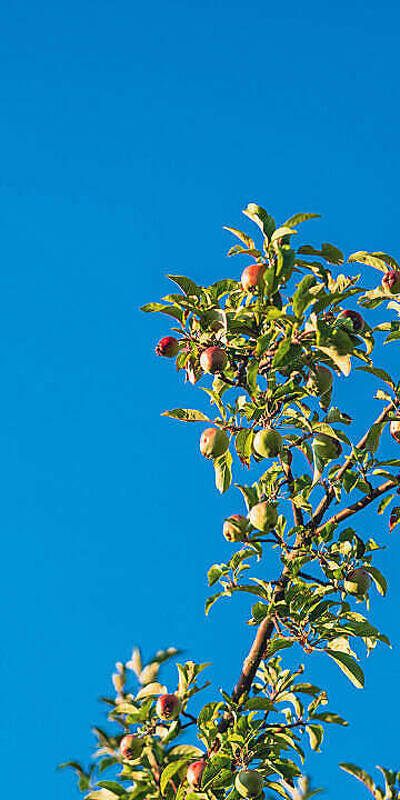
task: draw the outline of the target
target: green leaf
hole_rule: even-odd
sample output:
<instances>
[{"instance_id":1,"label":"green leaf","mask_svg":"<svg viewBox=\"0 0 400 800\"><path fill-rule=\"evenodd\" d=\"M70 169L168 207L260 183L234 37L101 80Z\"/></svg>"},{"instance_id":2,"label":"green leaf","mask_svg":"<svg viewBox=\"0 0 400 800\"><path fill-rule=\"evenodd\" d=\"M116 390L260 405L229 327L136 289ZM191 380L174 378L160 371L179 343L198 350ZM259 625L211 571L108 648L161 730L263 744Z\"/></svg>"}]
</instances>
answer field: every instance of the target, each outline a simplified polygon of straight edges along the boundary
<instances>
[{"instance_id":1,"label":"green leaf","mask_svg":"<svg viewBox=\"0 0 400 800\"><path fill-rule=\"evenodd\" d=\"M252 453L252 444L254 436L254 431L251 429L244 429L239 431L235 438L235 444L236 450L240 460L243 464L250 465L250 461Z\"/></svg>"},{"instance_id":2,"label":"green leaf","mask_svg":"<svg viewBox=\"0 0 400 800\"><path fill-rule=\"evenodd\" d=\"M253 710L272 711L276 710L274 705L268 698L261 696L253 697L245 701L244 706L248 710Z\"/></svg>"},{"instance_id":3,"label":"green leaf","mask_svg":"<svg viewBox=\"0 0 400 800\"><path fill-rule=\"evenodd\" d=\"M328 649L325 652L337 663L340 668L353 684L357 688L364 688L364 677L362 669L356 661L349 654L337 651L333 651Z\"/></svg>"},{"instance_id":4,"label":"green leaf","mask_svg":"<svg viewBox=\"0 0 400 800\"><path fill-rule=\"evenodd\" d=\"M205 614L208 615L211 608L214 603L221 597L225 595L225 592L221 591L207 598L205 605Z\"/></svg>"},{"instance_id":5,"label":"green leaf","mask_svg":"<svg viewBox=\"0 0 400 800\"><path fill-rule=\"evenodd\" d=\"M207 574L208 582L209 587L213 586L219 579L222 575L226 574L229 570L225 564L215 564L210 567Z\"/></svg>"},{"instance_id":6,"label":"green leaf","mask_svg":"<svg viewBox=\"0 0 400 800\"><path fill-rule=\"evenodd\" d=\"M376 788L375 784L371 777L363 770L355 765L350 763L343 763L338 764L342 769L356 778L364 784L375 797L376 795L374 794Z\"/></svg>"},{"instance_id":7,"label":"green leaf","mask_svg":"<svg viewBox=\"0 0 400 800\"><path fill-rule=\"evenodd\" d=\"M269 240L276 226L274 219L270 216L266 210L254 203L249 203L247 208L242 211L247 217L257 224L260 229Z\"/></svg>"},{"instance_id":8,"label":"green leaf","mask_svg":"<svg viewBox=\"0 0 400 800\"><path fill-rule=\"evenodd\" d=\"M379 423L377 422L372 425L368 432L367 438L363 448L372 454L376 452L379 446L380 438L386 424L386 421Z\"/></svg>"},{"instance_id":9,"label":"green leaf","mask_svg":"<svg viewBox=\"0 0 400 800\"><path fill-rule=\"evenodd\" d=\"M387 581L381 573L377 568L369 565L363 565L363 569L370 575L378 591L381 595L385 596L387 591Z\"/></svg>"},{"instance_id":10,"label":"green leaf","mask_svg":"<svg viewBox=\"0 0 400 800\"><path fill-rule=\"evenodd\" d=\"M301 224L302 222L321 217L321 215L316 213L308 212L301 212L294 215L287 220L284 224L285 226L292 227L296 225Z\"/></svg>"},{"instance_id":11,"label":"green leaf","mask_svg":"<svg viewBox=\"0 0 400 800\"><path fill-rule=\"evenodd\" d=\"M309 740L311 749L315 751L319 751L320 746L322 742L324 733L322 726L317 724L308 724L305 728L309 736Z\"/></svg>"},{"instance_id":12,"label":"green leaf","mask_svg":"<svg viewBox=\"0 0 400 800\"><path fill-rule=\"evenodd\" d=\"M215 483L216 487L221 494L228 490L231 483L232 477L231 467L232 463L232 457L230 452L228 449L226 452L214 460L215 478Z\"/></svg>"},{"instance_id":13,"label":"green leaf","mask_svg":"<svg viewBox=\"0 0 400 800\"><path fill-rule=\"evenodd\" d=\"M339 715L335 713L326 711L328 712L322 712L313 714L313 719L317 719L326 723L331 724L338 724L344 726L348 726L348 722Z\"/></svg>"},{"instance_id":14,"label":"green leaf","mask_svg":"<svg viewBox=\"0 0 400 800\"><path fill-rule=\"evenodd\" d=\"M142 699L146 697L159 695L167 692L166 687L157 682L153 682L148 684L139 690L136 696L136 700Z\"/></svg>"},{"instance_id":15,"label":"green leaf","mask_svg":"<svg viewBox=\"0 0 400 800\"><path fill-rule=\"evenodd\" d=\"M210 421L209 417L203 413L197 410L193 409L186 409L178 408L168 411L162 412L161 416L165 416L182 421L188 422L205 421Z\"/></svg>"},{"instance_id":16,"label":"green leaf","mask_svg":"<svg viewBox=\"0 0 400 800\"><path fill-rule=\"evenodd\" d=\"M172 281L178 285L187 296L201 296L201 288L197 286L195 282L189 278L179 275L170 275L170 274L166 276Z\"/></svg>"},{"instance_id":17,"label":"green leaf","mask_svg":"<svg viewBox=\"0 0 400 800\"><path fill-rule=\"evenodd\" d=\"M276 229L272 235L271 239L271 243L276 241L287 236L289 236L297 234L296 230L288 226L284 225Z\"/></svg>"},{"instance_id":18,"label":"green leaf","mask_svg":"<svg viewBox=\"0 0 400 800\"><path fill-rule=\"evenodd\" d=\"M394 382L390 375L383 369L369 366L360 366L355 368L356 370L363 371L372 374L387 383L392 388L394 388Z\"/></svg>"},{"instance_id":19,"label":"green leaf","mask_svg":"<svg viewBox=\"0 0 400 800\"><path fill-rule=\"evenodd\" d=\"M180 759L168 764L162 772L160 780L160 784L161 794L164 795L168 784L172 777L183 767L188 764L188 759Z\"/></svg>"},{"instance_id":20,"label":"green leaf","mask_svg":"<svg viewBox=\"0 0 400 800\"><path fill-rule=\"evenodd\" d=\"M343 355L339 354L335 347L327 347L319 345L319 350L326 354L347 378L351 371L351 360L348 354Z\"/></svg>"},{"instance_id":21,"label":"green leaf","mask_svg":"<svg viewBox=\"0 0 400 800\"><path fill-rule=\"evenodd\" d=\"M317 281L314 275L306 275L300 282L296 291L293 296L292 304L294 313L298 318L302 316L307 307L316 300L316 297L310 293L310 289L316 285Z\"/></svg>"},{"instance_id":22,"label":"green leaf","mask_svg":"<svg viewBox=\"0 0 400 800\"><path fill-rule=\"evenodd\" d=\"M183 316L183 310L176 306L152 302L154 303L149 303L140 308L140 310L146 313L153 313L157 312L164 313L177 319L182 322Z\"/></svg>"},{"instance_id":23,"label":"green leaf","mask_svg":"<svg viewBox=\"0 0 400 800\"><path fill-rule=\"evenodd\" d=\"M125 795L126 791L121 785L114 781L105 780L98 783L97 785L110 791L114 793L114 795L121 797Z\"/></svg>"},{"instance_id":24,"label":"green leaf","mask_svg":"<svg viewBox=\"0 0 400 800\"><path fill-rule=\"evenodd\" d=\"M320 251L310 245L302 245L298 250L298 254L312 255L324 258L329 263L337 265L342 265L344 260L343 253L336 247L328 243L323 243Z\"/></svg>"},{"instance_id":25,"label":"green leaf","mask_svg":"<svg viewBox=\"0 0 400 800\"><path fill-rule=\"evenodd\" d=\"M251 249L255 249L255 244L252 238L243 232L237 229L227 226L223 226L223 228L231 233L238 238L245 244L247 248Z\"/></svg>"},{"instance_id":26,"label":"green leaf","mask_svg":"<svg viewBox=\"0 0 400 800\"><path fill-rule=\"evenodd\" d=\"M373 267L383 272L386 272L388 268L387 260L388 256L385 254L376 252L372 253L368 253L367 251L357 251L349 256L348 261L350 263L356 262L368 265Z\"/></svg>"}]
</instances>

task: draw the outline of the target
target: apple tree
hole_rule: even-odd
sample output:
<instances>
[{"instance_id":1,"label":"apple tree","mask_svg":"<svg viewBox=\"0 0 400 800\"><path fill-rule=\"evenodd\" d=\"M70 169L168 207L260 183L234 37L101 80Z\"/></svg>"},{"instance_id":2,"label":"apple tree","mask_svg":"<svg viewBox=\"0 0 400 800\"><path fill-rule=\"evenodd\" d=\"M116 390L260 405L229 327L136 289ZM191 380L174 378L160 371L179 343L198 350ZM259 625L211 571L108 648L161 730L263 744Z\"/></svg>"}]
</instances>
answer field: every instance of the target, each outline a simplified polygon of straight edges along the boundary
<instances>
[{"instance_id":1,"label":"apple tree","mask_svg":"<svg viewBox=\"0 0 400 800\"><path fill-rule=\"evenodd\" d=\"M375 339L390 343L400 339L400 268L393 257L383 252L356 251L346 259L338 247L328 243L294 245L298 226L319 215L299 212L280 225L261 207L251 202L243 213L256 226L257 239L235 228L227 228L236 241L227 254L247 259L243 272L203 287L183 275L169 275L175 290L160 301L146 304L144 313L160 312L169 318L173 328L157 343L156 354L172 360L188 382L207 394L211 406L208 415L194 408L175 408L163 414L182 423L201 423L199 445L221 494L230 489L234 472L237 512L221 522L221 531L233 549L228 563L212 563L208 572L209 595L205 611L237 592L248 594L254 640L233 688L214 694L203 677L204 664L176 662L176 684L166 687L159 678L165 661L180 658L175 648L161 650L145 664L137 648L127 663L117 663L113 696L105 699L110 724L106 730L95 728L97 743L92 766L87 771L78 762L68 762L78 773L79 786L89 800L173 800L239 800L243 798L306 800L320 791L310 786L305 765L307 749L319 751L327 726L347 724L329 705L326 690L309 682L304 665L294 670L285 665L285 652L291 647L332 660L357 689L365 685L361 656L389 639L368 620L369 605L376 591L385 596L386 581L374 562L380 543L361 536L355 517L373 503L378 514L387 515L390 531L400 520L400 506L395 504L400 484L400 383L374 360ZM357 369L365 372L379 409L359 440L354 440L352 418L334 402L338 380L351 381ZM376 799L400 798L400 773L381 768L381 785L355 764L342 763L341 767L361 782ZM256 571L271 548L278 556L280 568L272 581ZM206 687L211 699L194 716L191 699ZM381 440L391 434L393 458L381 457ZM383 304L384 321L374 322L374 310ZM242 474L255 476L245 483Z\"/></svg>"}]
</instances>

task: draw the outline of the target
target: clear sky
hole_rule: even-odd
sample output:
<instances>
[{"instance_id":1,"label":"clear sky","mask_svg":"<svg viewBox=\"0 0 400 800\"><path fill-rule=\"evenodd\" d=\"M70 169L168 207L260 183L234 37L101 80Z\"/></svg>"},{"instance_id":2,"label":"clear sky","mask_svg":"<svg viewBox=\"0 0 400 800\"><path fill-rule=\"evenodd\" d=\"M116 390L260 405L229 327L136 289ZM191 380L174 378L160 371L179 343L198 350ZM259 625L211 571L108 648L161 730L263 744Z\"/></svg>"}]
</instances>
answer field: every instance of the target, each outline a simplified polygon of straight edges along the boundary
<instances>
[{"instance_id":1,"label":"clear sky","mask_svg":"<svg viewBox=\"0 0 400 800\"><path fill-rule=\"evenodd\" d=\"M3 602L1 680L3 692L1 722L2 792L51 800L78 798L72 775L55 772L56 764L71 757L88 759L92 742L90 725L104 722L97 697L108 692L114 660L127 659L135 642L148 654L162 645L186 646L188 657L215 663L210 672L216 686L231 687L252 634L244 625L249 604L235 599L204 617L205 572L211 562L224 560L230 551L220 532L223 516L241 509L239 495L217 496L209 466L198 454L199 429L159 417L164 408L196 405L201 392L187 388L170 363L154 357L155 342L169 330L168 321L140 314L137 307L169 291L165 272L184 273L206 284L230 272L237 277L243 265L223 258L230 241L222 225L240 225L240 211L250 200L264 205L281 221L296 211L320 211L324 220L307 225L315 241L333 241L347 251L380 248L399 256L399 4L368 0L271 4L262 0L216 0L139 3L134 0L11 1L0 10L0 149L0 365L0 519L3 538L1 588ZM366 666L367 690L358 693L333 666L309 660L312 675L329 686L332 708L350 719L351 728L330 731L322 756L312 756L308 765L317 785L326 785L328 798L365 798L362 789L335 767L339 760L353 760L370 769L377 762L398 767L399 598L399 533L389 536L373 511L362 518L361 532L374 534L391 546L377 561L390 578L390 599L374 599L373 619L390 637L396 647L374 652ZM378 404L341 382L338 392L348 413L356 414L359 430ZM380 355L382 365L399 356L395 348Z\"/></svg>"}]
</instances>

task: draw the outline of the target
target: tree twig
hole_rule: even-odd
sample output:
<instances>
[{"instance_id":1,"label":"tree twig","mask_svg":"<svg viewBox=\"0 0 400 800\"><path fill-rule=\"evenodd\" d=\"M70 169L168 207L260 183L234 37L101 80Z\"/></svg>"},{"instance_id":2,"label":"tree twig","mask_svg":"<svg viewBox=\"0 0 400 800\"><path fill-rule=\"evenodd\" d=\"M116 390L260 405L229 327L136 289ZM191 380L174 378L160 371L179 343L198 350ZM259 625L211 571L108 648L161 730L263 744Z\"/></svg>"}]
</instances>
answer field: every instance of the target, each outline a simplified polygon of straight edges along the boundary
<instances>
[{"instance_id":1,"label":"tree twig","mask_svg":"<svg viewBox=\"0 0 400 800\"><path fill-rule=\"evenodd\" d=\"M374 489L362 498L351 505L343 509L326 521L319 527L314 530L314 534L320 533L325 526L331 523L337 524L358 512L366 507L377 498L388 491L397 487L398 489L399 485L398 480L387 480L387 481ZM400 475L398 477L400 480Z\"/></svg>"},{"instance_id":2,"label":"tree twig","mask_svg":"<svg viewBox=\"0 0 400 800\"><path fill-rule=\"evenodd\" d=\"M331 485L327 488L325 496L321 500L314 513L311 520L312 526L314 528L318 526L334 497L334 491ZM373 424L378 424L385 421L392 408L398 404L393 399L383 410ZM350 455L345 460L343 464L338 471L335 477L336 481L340 479L346 471L354 462L354 458ZM366 432L357 444L357 449L362 449L366 443L372 424L367 432Z\"/></svg>"}]
</instances>

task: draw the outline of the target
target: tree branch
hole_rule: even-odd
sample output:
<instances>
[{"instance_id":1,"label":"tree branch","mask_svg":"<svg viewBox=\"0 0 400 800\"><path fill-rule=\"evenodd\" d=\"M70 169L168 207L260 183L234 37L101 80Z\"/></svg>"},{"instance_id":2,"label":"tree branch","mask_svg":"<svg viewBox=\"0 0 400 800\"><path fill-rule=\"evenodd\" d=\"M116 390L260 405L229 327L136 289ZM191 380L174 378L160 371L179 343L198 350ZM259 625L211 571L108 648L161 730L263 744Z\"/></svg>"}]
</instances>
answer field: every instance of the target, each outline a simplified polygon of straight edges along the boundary
<instances>
[{"instance_id":1,"label":"tree branch","mask_svg":"<svg viewBox=\"0 0 400 800\"><path fill-rule=\"evenodd\" d=\"M260 663L266 650L268 642L271 639L275 625L267 616L259 626L248 655L243 663L239 679L232 692L232 700L238 702L242 695L249 691ZM328 522L339 522L363 509L379 496L392 488L398 486L397 482L389 480L355 503L332 517ZM309 533L306 529L298 531L292 552L287 563L284 567L275 588L273 596L273 602L279 602L284 596L285 589L290 579L290 562L296 557L297 553L302 547ZM333 487L328 487L310 522L314 528L322 519L334 496ZM399 404L394 400L390 402L376 419L375 423L383 422L394 406ZM337 473L336 479L340 479L354 461L354 457L349 456ZM292 503L295 524L302 527L302 512ZM357 449L362 449L366 442L369 433L370 427L357 444ZM290 466L282 465L287 476L289 486L293 479ZM225 718L219 723L221 732L227 729L230 723L229 719Z\"/></svg>"},{"instance_id":2,"label":"tree branch","mask_svg":"<svg viewBox=\"0 0 400 800\"><path fill-rule=\"evenodd\" d=\"M314 530L314 534L320 533L326 525L331 524L329 523L337 524L363 509L376 499L386 492L394 488L399 487L398 481L394 480L388 480L380 486L374 489L368 494L348 507L342 510L333 516L319 527ZM400 474L398 477L400 480Z\"/></svg>"},{"instance_id":3,"label":"tree branch","mask_svg":"<svg viewBox=\"0 0 400 800\"><path fill-rule=\"evenodd\" d=\"M311 523L313 528L319 525L326 511L334 497L334 491L332 487L328 487L324 496L317 507L311 519ZM373 424L377 424L384 422L393 407L399 404L393 399L383 410ZM335 477L336 480L340 479L346 471L354 462L354 458L351 455L346 458L344 463L337 473ZM366 443L372 424L367 432L366 432L357 444L357 449L362 449Z\"/></svg>"},{"instance_id":4,"label":"tree branch","mask_svg":"<svg viewBox=\"0 0 400 800\"><path fill-rule=\"evenodd\" d=\"M290 464L284 462L280 457L280 462L286 478L291 495L293 495L294 491L294 480L293 475ZM303 515L301 509L297 507L292 498L291 501L292 509L294 521L295 526L303 526L304 523L303 519Z\"/></svg>"}]
</instances>

